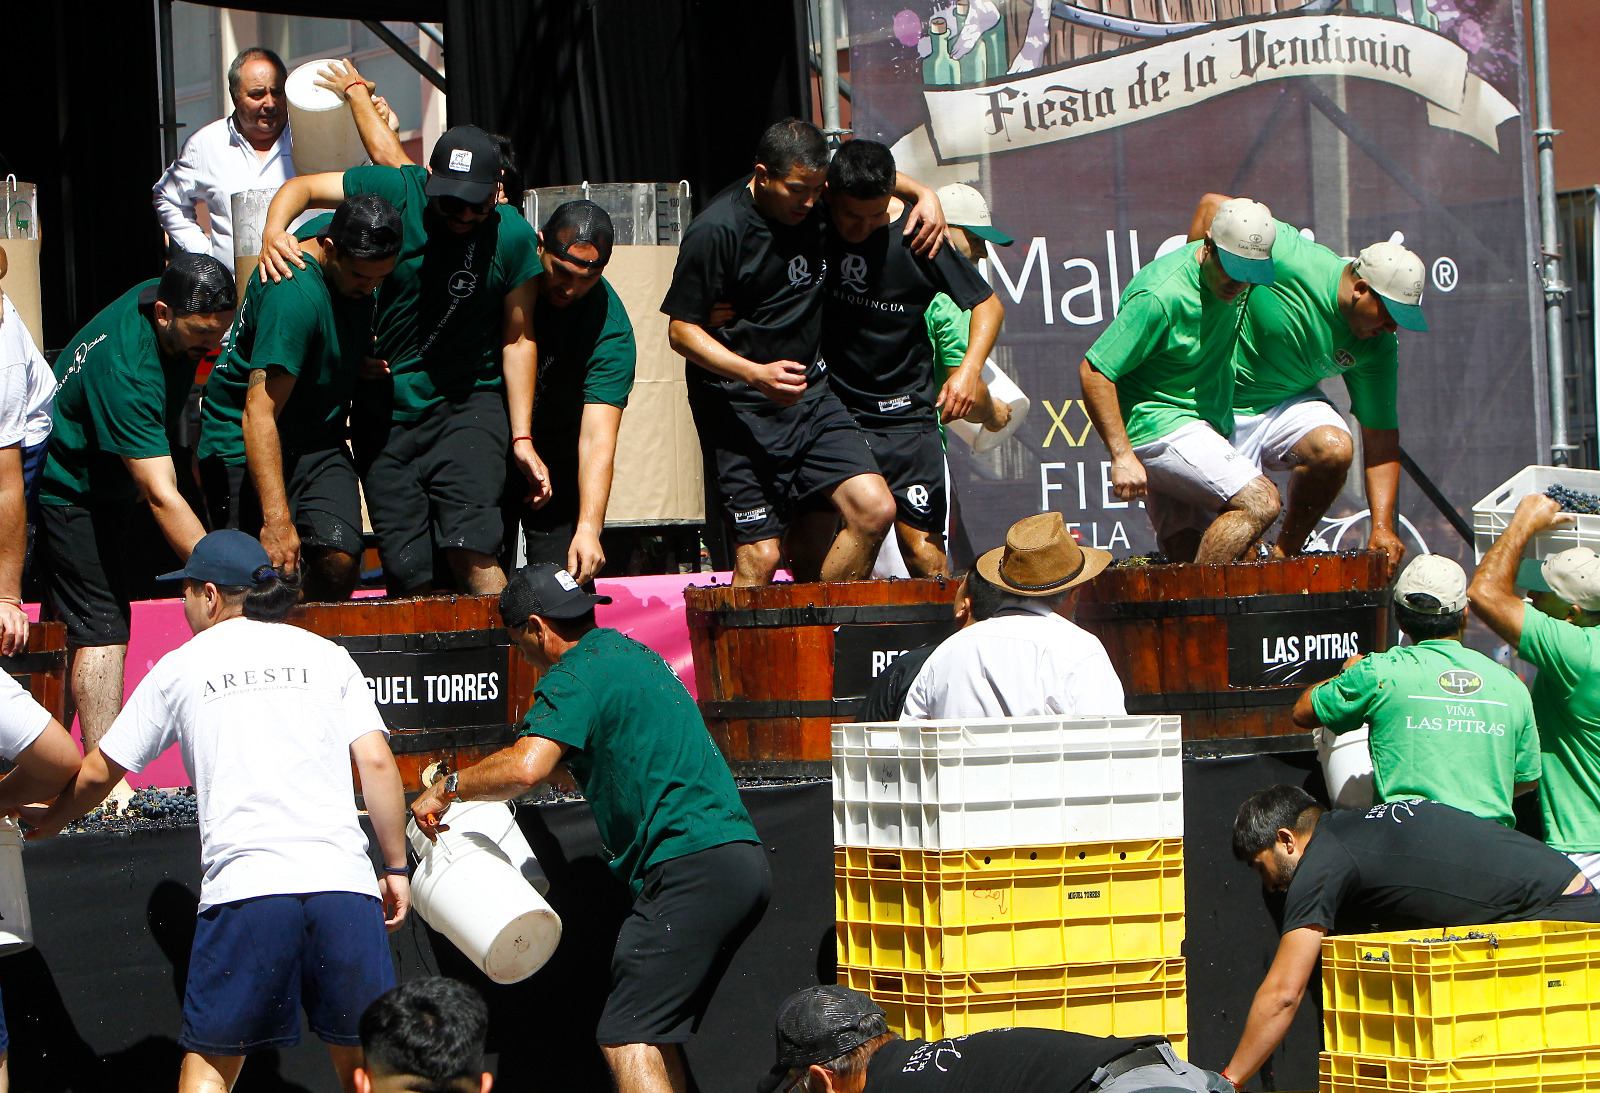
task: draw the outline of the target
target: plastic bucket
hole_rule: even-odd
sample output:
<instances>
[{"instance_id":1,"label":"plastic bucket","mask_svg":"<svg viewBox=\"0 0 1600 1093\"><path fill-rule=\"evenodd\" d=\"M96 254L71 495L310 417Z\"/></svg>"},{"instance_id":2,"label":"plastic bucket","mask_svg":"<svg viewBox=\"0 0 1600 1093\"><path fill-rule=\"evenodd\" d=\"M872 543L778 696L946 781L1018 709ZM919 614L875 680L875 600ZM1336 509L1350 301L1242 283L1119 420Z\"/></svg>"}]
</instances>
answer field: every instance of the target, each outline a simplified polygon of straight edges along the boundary
<instances>
[{"instance_id":1,"label":"plastic bucket","mask_svg":"<svg viewBox=\"0 0 1600 1093\"><path fill-rule=\"evenodd\" d=\"M367 156L351 111L340 96L315 84L318 71L333 62L327 58L309 61L297 67L288 77L285 87L292 138L292 153L296 173L301 175L344 170L365 163Z\"/></svg>"},{"instance_id":2,"label":"plastic bucket","mask_svg":"<svg viewBox=\"0 0 1600 1093\"><path fill-rule=\"evenodd\" d=\"M445 819L449 828L431 844L413 822L408 822L408 836L419 863L412 877L412 901L417 912L495 982L505 984L522 981L543 966L556 949L561 933L561 920L488 830L507 836L496 813L511 817L510 808L498 803L468 802L453 804Z\"/></svg>"},{"instance_id":3,"label":"plastic bucket","mask_svg":"<svg viewBox=\"0 0 1600 1093\"><path fill-rule=\"evenodd\" d=\"M985 363L981 376L993 399L1009 404L1012 414L1005 427L996 432L987 431L982 425L962 420L951 422L947 427L948 431L963 440L978 453L985 453L998 447L1013 435L1025 420L1031 406L1031 401L1009 376L999 370L991 360Z\"/></svg>"},{"instance_id":4,"label":"plastic bucket","mask_svg":"<svg viewBox=\"0 0 1600 1093\"><path fill-rule=\"evenodd\" d=\"M0 956L9 955L33 947L33 933L23 865L23 838L13 819L0 820Z\"/></svg>"},{"instance_id":5,"label":"plastic bucket","mask_svg":"<svg viewBox=\"0 0 1600 1093\"><path fill-rule=\"evenodd\" d=\"M1316 748L1323 770L1329 798L1337 809L1366 809L1372 807L1374 795L1374 778L1368 743L1368 727L1336 736L1326 727L1316 729Z\"/></svg>"},{"instance_id":6,"label":"plastic bucket","mask_svg":"<svg viewBox=\"0 0 1600 1093\"><path fill-rule=\"evenodd\" d=\"M459 802L452 805L445 821L454 833L482 836L499 847L507 859L537 891L542 896L548 894L550 883L520 827L510 806L493 802Z\"/></svg>"}]
</instances>

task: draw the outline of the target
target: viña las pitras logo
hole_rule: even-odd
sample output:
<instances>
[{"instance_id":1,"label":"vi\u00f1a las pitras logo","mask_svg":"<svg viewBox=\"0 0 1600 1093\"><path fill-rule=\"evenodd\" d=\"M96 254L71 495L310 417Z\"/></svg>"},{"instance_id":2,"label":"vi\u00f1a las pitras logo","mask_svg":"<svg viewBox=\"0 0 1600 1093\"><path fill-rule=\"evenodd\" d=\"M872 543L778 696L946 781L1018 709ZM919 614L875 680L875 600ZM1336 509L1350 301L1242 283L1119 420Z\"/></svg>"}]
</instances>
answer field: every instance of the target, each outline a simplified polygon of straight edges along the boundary
<instances>
[{"instance_id":1,"label":"vi\u00f1a las pitras logo","mask_svg":"<svg viewBox=\"0 0 1600 1093\"><path fill-rule=\"evenodd\" d=\"M1477 673L1464 669L1452 669L1439 675L1438 683L1441 689L1456 696L1465 696L1477 693L1482 688L1482 679Z\"/></svg>"}]
</instances>

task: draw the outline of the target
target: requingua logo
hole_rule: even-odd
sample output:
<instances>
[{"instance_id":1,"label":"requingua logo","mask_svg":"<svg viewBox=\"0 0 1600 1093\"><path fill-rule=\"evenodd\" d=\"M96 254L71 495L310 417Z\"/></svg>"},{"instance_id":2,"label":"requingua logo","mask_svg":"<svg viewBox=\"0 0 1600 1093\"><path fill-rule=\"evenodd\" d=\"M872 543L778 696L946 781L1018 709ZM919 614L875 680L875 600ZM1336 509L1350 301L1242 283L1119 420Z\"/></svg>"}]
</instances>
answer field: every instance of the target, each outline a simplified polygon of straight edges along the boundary
<instances>
[{"instance_id":1,"label":"requingua logo","mask_svg":"<svg viewBox=\"0 0 1600 1093\"><path fill-rule=\"evenodd\" d=\"M1453 695L1465 696L1477 693L1482 688L1482 679L1477 673L1464 669L1453 669L1439 675L1438 683L1441 689Z\"/></svg>"}]
</instances>

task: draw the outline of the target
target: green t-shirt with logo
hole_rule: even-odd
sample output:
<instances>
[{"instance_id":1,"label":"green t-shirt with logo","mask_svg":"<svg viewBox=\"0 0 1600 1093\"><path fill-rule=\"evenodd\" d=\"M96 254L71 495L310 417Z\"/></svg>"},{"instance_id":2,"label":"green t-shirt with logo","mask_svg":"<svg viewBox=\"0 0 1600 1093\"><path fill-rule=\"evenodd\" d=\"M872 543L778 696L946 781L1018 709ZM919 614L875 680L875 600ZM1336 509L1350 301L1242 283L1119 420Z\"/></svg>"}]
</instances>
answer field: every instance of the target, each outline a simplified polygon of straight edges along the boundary
<instances>
[{"instance_id":1,"label":"green t-shirt with logo","mask_svg":"<svg viewBox=\"0 0 1600 1093\"><path fill-rule=\"evenodd\" d=\"M733 778L686 689L660 655L615 630L597 627L584 635L539 681L521 735L537 735L571 747L563 760L591 806L601 837L613 858L610 869L638 895L646 872L656 864L729 843L761 841L738 795Z\"/></svg>"},{"instance_id":2,"label":"green t-shirt with logo","mask_svg":"<svg viewBox=\"0 0 1600 1093\"><path fill-rule=\"evenodd\" d=\"M231 466L246 462L241 418L251 371L278 368L297 379L276 423L283 451L297 455L343 445L351 399L372 341L373 296L352 299L335 294L319 261L310 260L306 269L277 283L253 277L234 322L230 347L207 380L198 451L200 458L219 457Z\"/></svg>"},{"instance_id":3,"label":"green t-shirt with logo","mask_svg":"<svg viewBox=\"0 0 1600 1093\"><path fill-rule=\"evenodd\" d=\"M1529 605L1525 610L1518 656L1539 668L1531 693L1538 722L1544 762L1540 797L1548 845L1565 852L1600 852L1600 628L1582 628L1545 615Z\"/></svg>"},{"instance_id":4,"label":"green t-shirt with logo","mask_svg":"<svg viewBox=\"0 0 1600 1093\"><path fill-rule=\"evenodd\" d=\"M583 408L586 404L605 404L625 409L634 383L637 353L632 324L620 298L603 277L590 291L564 308L550 305L541 298L533 317L540 355L532 426L533 440L543 459L575 463Z\"/></svg>"},{"instance_id":5,"label":"green t-shirt with logo","mask_svg":"<svg viewBox=\"0 0 1600 1093\"><path fill-rule=\"evenodd\" d=\"M1512 827L1514 783L1537 781L1541 774L1540 739L1528 690L1513 672L1453 639L1435 639L1371 654L1313 690L1311 703L1319 720L1338 735L1368 725L1377 801L1430 799Z\"/></svg>"},{"instance_id":6,"label":"green t-shirt with logo","mask_svg":"<svg viewBox=\"0 0 1600 1093\"><path fill-rule=\"evenodd\" d=\"M417 421L439 402L480 390L501 387L504 295L543 270L537 255L537 234L516 210L502 204L470 233L458 235L430 210L424 189L428 173L420 166L365 166L348 169L343 175L344 194L374 193L388 200L402 215L405 240L395 268L378 290L375 322L376 356L389 362L393 389L362 389L360 411L401 421Z\"/></svg>"},{"instance_id":7,"label":"green t-shirt with logo","mask_svg":"<svg viewBox=\"0 0 1600 1093\"><path fill-rule=\"evenodd\" d=\"M925 324L933 351L936 382L942 384L950 372L960 367L968 350L970 334L970 312L963 310L946 294L941 292L934 296L924 313ZM945 424L941 422L939 427L942 444L947 441Z\"/></svg>"},{"instance_id":8,"label":"green t-shirt with logo","mask_svg":"<svg viewBox=\"0 0 1600 1093\"><path fill-rule=\"evenodd\" d=\"M1348 261L1324 246L1305 239L1292 225L1276 220L1276 238L1272 251L1276 283L1250 291L1235 357L1234 408L1241 415L1264 414L1285 401L1310 391L1322 397L1319 382L1342 374L1350 396L1352 412L1363 426L1374 429L1398 429L1397 399L1398 339L1394 333L1382 332L1368 339L1359 339L1351 332L1338 304L1339 283Z\"/></svg>"},{"instance_id":9,"label":"green t-shirt with logo","mask_svg":"<svg viewBox=\"0 0 1600 1093\"><path fill-rule=\"evenodd\" d=\"M1233 431L1234 377L1232 361L1245 300L1254 290L1247 290L1230 303L1221 300L1204 285L1197 256L1201 244L1195 241L1144 266L1124 290L1116 317L1086 353L1096 370L1115 382L1129 443L1135 447L1153 442L1194 421L1205 421L1225 437Z\"/></svg>"},{"instance_id":10,"label":"green t-shirt with logo","mask_svg":"<svg viewBox=\"0 0 1600 1093\"><path fill-rule=\"evenodd\" d=\"M171 456L173 438L193 383L197 362L186 357L172 359L161 353L154 329L152 312L158 279L139 283L100 312L70 340L54 365L57 390L52 411L53 424L40 492L40 503L57 506L134 505L141 496L123 460Z\"/></svg>"}]
</instances>

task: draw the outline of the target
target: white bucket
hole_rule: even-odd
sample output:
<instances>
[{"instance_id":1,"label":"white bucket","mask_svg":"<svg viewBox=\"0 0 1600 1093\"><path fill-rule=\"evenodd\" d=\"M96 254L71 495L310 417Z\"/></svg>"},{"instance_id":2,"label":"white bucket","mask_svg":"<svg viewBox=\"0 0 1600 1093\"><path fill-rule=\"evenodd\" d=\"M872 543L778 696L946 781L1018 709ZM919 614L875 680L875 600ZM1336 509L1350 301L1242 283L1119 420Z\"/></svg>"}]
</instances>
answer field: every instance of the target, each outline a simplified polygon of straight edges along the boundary
<instances>
[{"instance_id":1,"label":"white bucket","mask_svg":"<svg viewBox=\"0 0 1600 1093\"><path fill-rule=\"evenodd\" d=\"M256 270L263 243L263 236L270 204L277 189L253 189L234 193L230 198L231 228L233 241L235 278L238 294L242 300L250 278Z\"/></svg>"},{"instance_id":2,"label":"white bucket","mask_svg":"<svg viewBox=\"0 0 1600 1093\"><path fill-rule=\"evenodd\" d=\"M0 956L10 955L33 947L33 933L23 865L23 838L15 822L9 818L0 821Z\"/></svg>"},{"instance_id":3,"label":"white bucket","mask_svg":"<svg viewBox=\"0 0 1600 1093\"><path fill-rule=\"evenodd\" d=\"M1032 402L1013 381L990 361L985 363L981 376L992 398L1010 405L1012 415L1005 427L993 433L977 423L960 420L949 423L946 430L963 439L976 453L984 453L995 449L1014 434L1025 420Z\"/></svg>"},{"instance_id":4,"label":"white bucket","mask_svg":"<svg viewBox=\"0 0 1600 1093\"><path fill-rule=\"evenodd\" d=\"M1329 797L1335 808L1358 810L1371 808L1374 798L1374 773L1369 750L1368 727L1338 735L1324 727L1316 729L1316 749L1323 769Z\"/></svg>"},{"instance_id":5,"label":"white bucket","mask_svg":"<svg viewBox=\"0 0 1600 1093\"><path fill-rule=\"evenodd\" d=\"M442 832L432 844L413 822L408 822L408 836L419 861L411 882L413 904L418 914L453 943L494 982L506 984L522 981L543 966L558 946L562 922L496 839L484 831L496 831L507 838L496 812L511 817L508 806L491 802L453 803L444 820L451 830Z\"/></svg>"},{"instance_id":6,"label":"white bucket","mask_svg":"<svg viewBox=\"0 0 1600 1093\"><path fill-rule=\"evenodd\" d=\"M315 84L318 70L333 63L331 59L317 59L302 64L291 73L285 84L289 122L292 134L292 157L297 175L342 171L367 162L367 155L350 109L340 96Z\"/></svg>"},{"instance_id":7,"label":"white bucket","mask_svg":"<svg viewBox=\"0 0 1600 1093\"><path fill-rule=\"evenodd\" d=\"M550 883L520 827L510 806L494 802L457 802L449 809L445 823L456 834L472 833L483 836L498 846L507 859L542 896L549 894Z\"/></svg>"}]
</instances>

